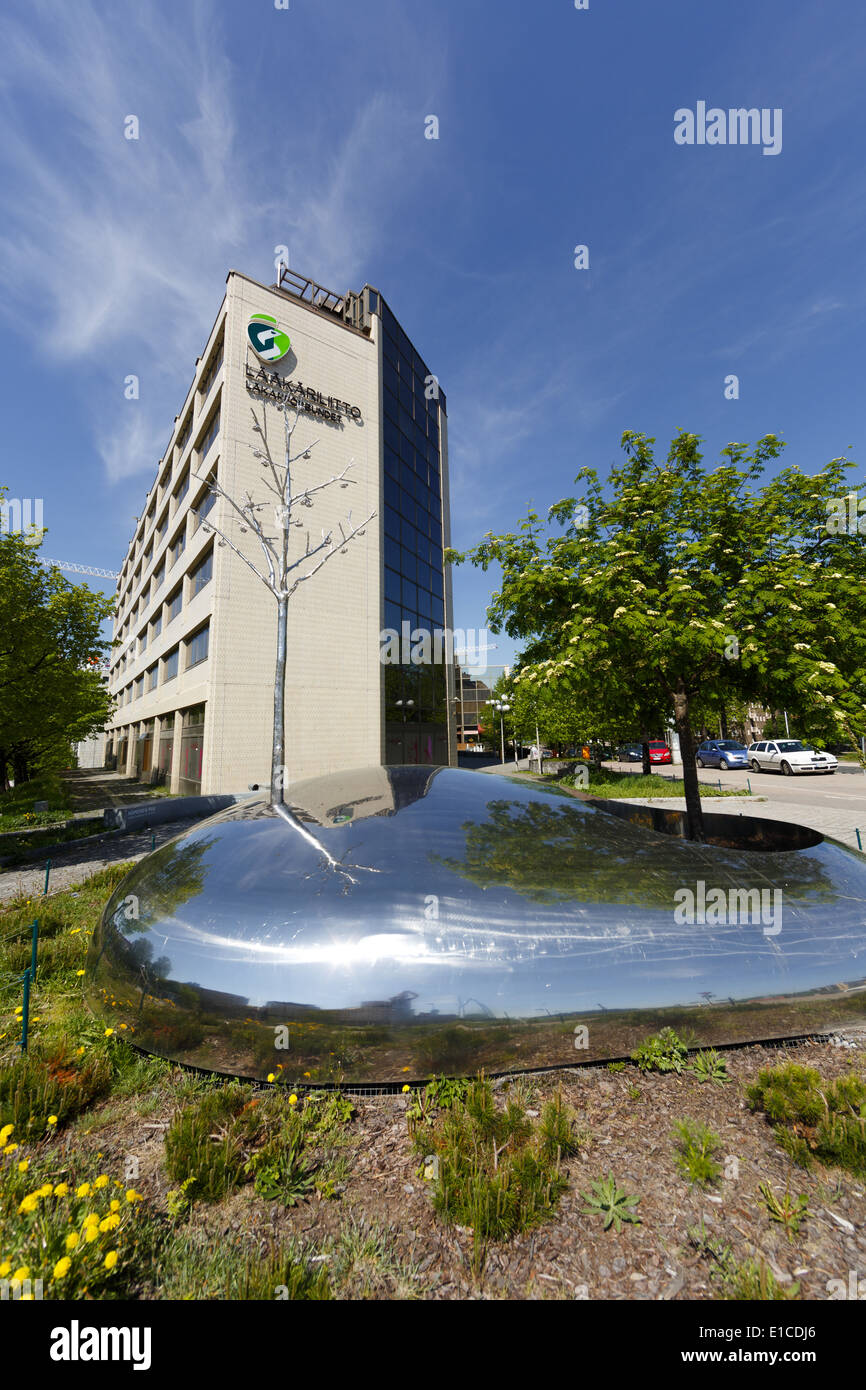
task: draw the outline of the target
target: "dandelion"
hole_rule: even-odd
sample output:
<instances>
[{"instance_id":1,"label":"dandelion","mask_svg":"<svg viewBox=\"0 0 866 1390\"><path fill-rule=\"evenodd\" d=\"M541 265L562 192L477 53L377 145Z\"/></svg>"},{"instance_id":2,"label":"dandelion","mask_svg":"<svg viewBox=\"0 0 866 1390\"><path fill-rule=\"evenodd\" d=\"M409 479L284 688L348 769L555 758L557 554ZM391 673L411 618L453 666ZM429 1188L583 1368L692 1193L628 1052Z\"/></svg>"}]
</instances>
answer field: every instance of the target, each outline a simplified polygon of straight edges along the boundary
<instances>
[{"instance_id":1,"label":"dandelion","mask_svg":"<svg viewBox=\"0 0 866 1390\"><path fill-rule=\"evenodd\" d=\"M100 1219L96 1213L89 1213L84 1220L84 1228L86 1229L98 1227Z\"/></svg>"},{"instance_id":2,"label":"dandelion","mask_svg":"<svg viewBox=\"0 0 866 1390\"><path fill-rule=\"evenodd\" d=\"M120 1203L118 1199L113 1199L110 1203L110 1209L113 1213L119 1211L120 1207Z\"/></svg>"},{"instance_id":3,"label":"dandelion","mask_svg":"<svg viewBox=\"0 0 866 1390\"><path fill-rule=\"evenodd\" d=\"M90 1184L88 1182L84 1182L76 1189L75 1194L76 1197L85 1197L89 1195L91 1190Z\"/></svg>"},{"instance_id":4,"label":"dandelion","mask_svg":"<svg viewBox=\"0 0 866 1390\"><path fill-rule=\"evenodd\" d=\"M401 1072L405 1073L409 1072L410 1068L408 1066L401 1068Z\"/></svg>"},{"instance_id":5,"label":"dandelion","mask_svg":"<svg viewBox=\"0 0 866 1390\"><path fill-rule=\"evenodd\" d=\"M3 1150L4 1154L10 1154L17 1150L18 1146L19 1147L17 1143L11 1143L6 1146Z\"/></svg>"},{"instance_id":6,"label":"dandelion","mask_svg":"<svg viewBox=\"0 0 866 1390\"><path fill-rule=\"evenodd\" d=\"M24 1159L19 1162L17 1166L19 1172L26 1172L29 1167L29 1159Z\"/></svg>"},{"instance_id":7,"label":"dandelion","mask_svg":"<svg viewBox=\"0 0 866 1390\"><path fill-rule=\"evenodd\" d=\"M65 1277L71 1267L71 1259L67 1256L63 1256L55 1265L53 1271L53 1278L57 1279L61 1279Z\"/></svg>"},{"instance_id":8,"label":"dandelion","mask_svg":"<svg viewBox=\"0 0 866 1390\"><path fill-rule=\"evenodd\" d=\"M37 1191L36 1195L40 1197L46 1197L52 1195L53 1189L52 1183L49 1181L42 1185L42 1187Z\"/></svg>"},{"instance_id":9,"label":"dandelion","mask_svg":"<svg viewBox=\"0 0 866 1390\"><path fill-rule=\"evenodd\" d=\"M112 1270L118 1262L118 1251L111 1251L106 1254L104 1261L104 1267L108 1270Z\"/></svg>"},{"instance_id":10,"label":"dandelion","mask_svg":"<svg viewBox=\"0 0 866 1390\"><path fill-rule=\"evenodd\" d=\"M104 1036L107 1037L112 1036L115 1030L112 1028L106 1028L104 1031Z\"/></svg>"},{"instance_id":11,"label":"dandelion","mask_svg":"<svg viewBox=\"0 0 866 1390\"><path fill-rule=\"evenodd\" d=\"M297 1104L298 1100L297 1095L293 1093L289 1098L289 1104L293 1106Z\"/></svg>"},{"instance_id":12,"label":"dandelion","mask_svg":"<svg viewBox=\"0 0 866 1390\"><path fill-rule=\"evenodd\" d=\"M128 1203L135 1203L143 1200L143 1196L133 1189L129 1189L126 1193L126 1199Z\"/></svg>"},{"instance_id":13,"label":"dandelion","mask_svg":"<svg viewBox=\"0 0 866 1390\"><path fill-rule=\"evenodd\" d=\"M94 1182L94 1189L101 1189L109 1185L110 1180L108 1176L100 1174Z\"/></svg>"},{"instance_id":14,"label":"dandelion","mask_svg":"<svg viewBox=\"0 0 866 1390\"><path fill-rule=\"evenodd\" d=\"M84 1046L79 1046L76 1050L76 1055L83 1055L85 1051Z\"/></svg>"},{"instance_id":15,"label":"dandelion","mask_svg":"<svg viewBox=\"0 0 866 1390\"><path fill-rule=\"evenodd\" d=\"M47 1120L48 1125L53 1126L58 1123L58 1115L50 1115Z\"/></svg>"},{"instance_id":16,"label":"dandelion","mask_svg":"<svg viewBox=\"0 0 866 1390\"><path fill-rule=\"evenodd\" d=\"M407 1093L411 1090L408 1084L404 1084L402 1088L402 1093Z\"/></svg>"},{"instance_id":17,"label":"dandelion","mask_svg":"<svg viewBox=\"0 0 866 1390\"><path fill-rule=\"evenodd\" d=\"M10 1135L12 1134L14 1128L13 1124L9 1123L4 1126L0 1130L0 1145L6 1145Z\"/></svg>"},{"instance_id":18,"label":"dandelion","mask_svg":"<svg viewBox=\"0 0 866 1390\"><path fill-rule=\"evenodd\" d=\"M88 1226L85 1231L85 1239L86 1243L91 1243L99 1238L99 1230L98 1226Z\"/></svg>"},{"instance_id":19,"label":"dandelion","mask_svg":"<svg viewBox=\"0 0 866 1390\"><path fill-rule=\"evenodd\" d=\"M77 977L78 976L82 976L86 973L84 969L80 969L75 972Z\"/></svg>"},{"instance_id":20,"label":"dandelion","mask_svg":"<svg viewBox=\"0 0 866 1390\"><path fill-rule=\"evenodd\" d=\"M8 1277L12 1267L10 1261L6 1260L0 1264L0 1277L4 1278Z\"/></svg>"},{"instance_id":21,"label":"dandelion","mask_svg":"<svg viewBox=\"0 0 866 1390\"><path fill-rule=\"evenodd\" d=\"M18 1209L18 1214L28 1214L34 1211L38 1205L38 1198L37 1194L28 1194L20 1203Z\"/></svg>"},{"instance_id":22,"label":"dandelion","mask_svg":"<svg viewBox=\"0 0 866 1390\"><path fill-rule=\"evenodd\" d=\"M30 1266L20 1266L15 1272L12 1277L12 1281L23 1281L29 1279L30 1275Z\"/></svg>"},{"instance_id":23,"label":"dandelion","mask_svg":"<svg viewBox=\"0 0 866 1390\"><path fill-rule=\"evenodd\" d=\"M73 1250L78 1244L80 1238L78 1232L74 1231L68 1234L65 1241L65 1246L67 1250Z\"/></svg>"},{"instance_id":24,"label":"dandelion","mask_svg":"<svg viewBox=\"0 0 866 1390\"><path fill-rule=\"evenodd\" d=\"M71 929L71 930L69 934L75 934L80 933L82 929L80 928Z\"/></svg>"},{"instance_id":25,"label":"dandelion","mask_svg":"<svg viewBox=\"0 0 866 1390\"><path fill-rule=\"evenodd\" d=\"M54 1187L54 1195L62 1197L68 1195L70 1189L67 1183L62 1182Z\"/></svg>"},{"instance_id":26,"label":"dandelion","mask_svg":"<svg viewBox=\"0 0 866 1390\"><path fill-rule=\"evenodd\" d=\"M120 1216L113 1214L104 1218L99 1224L99 1231L104 1234L116 1228L120 1223Z\"/></svg>"},{"instance_id":27,"label":"dandelion","mask_svg":"<svg viewBox=\"0 0 866 1390\"><path fill-rule=\"evenodd\" d=\"M267 1082L274 1082L276 1078L274 1073L270 1072L267 1076Z\"/></svg>"}]
</instances>

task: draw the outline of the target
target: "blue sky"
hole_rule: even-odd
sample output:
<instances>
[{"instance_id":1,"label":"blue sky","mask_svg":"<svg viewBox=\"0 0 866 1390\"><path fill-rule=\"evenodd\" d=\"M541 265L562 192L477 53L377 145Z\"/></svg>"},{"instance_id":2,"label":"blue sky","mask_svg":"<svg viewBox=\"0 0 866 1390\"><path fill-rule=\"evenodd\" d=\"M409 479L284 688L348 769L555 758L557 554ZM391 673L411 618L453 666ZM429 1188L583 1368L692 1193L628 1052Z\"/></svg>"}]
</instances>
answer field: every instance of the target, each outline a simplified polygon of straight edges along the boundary
<instances>
[{"instance_id":1,"label":"blue sky","mask_svg":"<svg viewBox=\"0 0 866 1390\"><path fill-rule=\"evenodd\" d=\"M651 433L662 448L680 425L703 435L711 458L726 443L775 431L789 442L784 461L812 470L844 452L863 459L866 107L861 92L866 10L859 0L822 5L801 0L734 0L714 8L687 0L592 0L579 12L571 0L364 0L291 0L287 11L266 0L118 4L70 0L8 0L0 24L3 328L0 343L4 444L0 479L15 497L44 497L47 555L117 569L233 266L270 283L276 245L289 245L291 266L338 290L377 284L448 393L454 545L464 547L569 493L576 469L590 463L606 474L625 428ZM782 109L782 152L766 157L759 146L676 145L673 113L697 105ZM492 578L464 567L455 572L455 626L481 628ZM512 644L496 637L491 662L510 661ZM124 400L124 377L140 377L140 401ZM140 140L123 139L126 115L139 116ZM574 269L575 245L589 246L589 270ZM724 399L725 376L739 376L740 399ZM439 140L424 139L425 116L439 117Z\"/></svg>"}]
</instances>

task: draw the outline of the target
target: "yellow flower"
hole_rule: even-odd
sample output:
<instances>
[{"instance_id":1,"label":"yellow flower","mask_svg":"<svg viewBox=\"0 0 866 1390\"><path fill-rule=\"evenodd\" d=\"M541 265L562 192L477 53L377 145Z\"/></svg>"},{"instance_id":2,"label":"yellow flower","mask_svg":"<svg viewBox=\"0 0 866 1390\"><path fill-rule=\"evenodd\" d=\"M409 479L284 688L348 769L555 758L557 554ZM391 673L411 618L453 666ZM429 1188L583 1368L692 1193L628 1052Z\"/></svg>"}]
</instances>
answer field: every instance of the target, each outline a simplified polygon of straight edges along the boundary
<instances>
[{"instance_id":1,"label":"yellow flower","mask_svg":"<svg viewBox=\"0 0 866 1390\"><path fill-rule=\"evenodd\" d=\"M42 1197L46 1197L53 1194L53 1187L51 1182L46 1182L38 1191L36 1195Z\"/></svg>"},{"instance_id":2,"label":"yellow flower","mask_svg":"<svg viewBox=\"0 0 866 1390\"><path fill-rule=\"evenodd\" d=\"M104 1031L104 1036L107 1037L111 1036L114 1032L114 1029L110 1028L106 1028Z\"/></svg>"},{"instance_id":3,"label":"yellow flower","mask_svg":"<svg viewBox=\"0 0 866 1390\"><path fill-rule=\"evenodd\" d=\"M267 1076L267 1082L274 1082L276 1078L274 1073L270 1072Z\"/></svg>"},{"instance_id":4,"label":"yellow flower","mask_svg":"<svg viewBox=\"0 0 866 1390\"><path fill-rule=\"evenodd\" d=\"M9 1275L12 1266L10 1261L6 1260L0 1266L0 1277L5 1278Z\"/></svg>"},{"instance_id":5,"label":"yellow flower","mask_svg":"<svg viewBox=\"0 0 866 1390\"><path fill-rule=\"evenodd\" d=\"M64 1196L68 1195L70 1189L67 1183L62 1182L54 1187L54 1195L59 1196Z\"/></svg>"},{"instance_id":6,"label":"yellow flower","mask_svg":"<svg viewBox=\"0 0 866 1390\"><path fill-rule=\"evenodd\" d=\"M118 1251L111 1251L106 1254L104 1261L104 1267L108 1270L113 1269L118 1260Z\"/></svg>"},{"instance_id":7,"label":"yellow flower","mask_svg":"<svg viewBox=\"0 0 866 1390\"><path fill-rule=\"evenodd\" d=\"M78 1232L73 1231L68 1234L65 1241L66 1250L71 1250L75 1248L79 1242L80 1238Z\"/></svg>"},{"instance_id":8,"label":"yellow flower","mask_svg":"<svg viewBox=\"0 0 866 1390\"><path fill-rule=\"evenodd\" d=\"M86 1228L84 1229L98 1227L100 1219L96 1213L90 1213L85 1217L83 1225Z\"/></svg>"},{"instance_id":9,"label":"yellow flower","mask_svg":"<svg viewBox=\"0 0 866 1390\"><path fill-rule=\"evenodd\" d=\"M120 1223L120 1218L115 1213L104 1218L99 1224L99 1229L101 1233L106 1233L116 1228Z\"/></svg>"},{"instance_id":10,"label":"yellow flower","mask_svg":"<svg viewBox=\"0 0 866 1390\"><path fill-rule=\"evenodd\" d=\"M113 1212L117 1212L120 1208L120 1202L116 1199L112 1199L110 1206L110 1210Z\"/></svg>"},{"instance_id":11,"label":"yellow flower","mask_svg":"<svg viewBox=\"0 0 866 1390\"><path fill-rule=\"evenodd\" d=\"M292 1093L289 1098L289 1103L293 1106L297 1104L298 1100L297 1094Z\"/></svg>"},{"instance_id":12,"label":"yellow flower","mask_svg":"<svg viewBox=\"0 0 866 1390\"><path fill-rule=\"evenodd\" d=\"M29 1159L24 1159L19 1162L17 1166L19 1172L26 1172L29 1167Z\"/></svg>"},{"instance_id":13,"label":"yellow flower","mask_svg":"<svg viewBox=\"0 0 866 1390\"><path fill-rule=\"evenodd\" d=\"M401 1088L403 1093L407 1093L411 1090L408 1084L403 1084L405 1085Z\"/></svg>"},{"instance_id":14,"label":"yellow flower","mask_svg":"<svg viewBox=\"0 0 866 1390\"><path fill-rule=\"evenodd\" d=\"M312 1074L308 1071L303 1073L304 1078L310 1079Z\"/></svg>"},{"instance_id":15,"label":"yellow flower","mask_svg":"<svg viewBox=\"0 0 866 1390\"><path fill-rule=\"evenodd\" d=\"M5 1145L14 1128L13 1124L10 1123L4 1126L0 1130L0 1145Z\"/></svg>"},{"instance_id":16,"label":"yellow flower","mask_svg":"<svg viewBox=\"0 0 866 1390\"><path fill-rule=\"evenodd\" d=\"M88 1226L85 1232L85 1239L86 1243L91 1243L99 1238L99 1230L98 1226Z\"/></svg>"},{"instance_id":17,"label":"yellow flower","mask_svg":"<svg viewBox=\"0 0 866 1390\"><path fill-rule=\"evenodd\" d=\"M56 1125L58 1122L58 1115L50 1115L48 1118L47 1123L52 1126Z\"/></svg>"},{"instance_id":18,"label":"yellow flower","mask_svg":"<svg viewBox=\"0 0 866 1390\"><path fill-rule=\"evenodd\" d=\"M84 1182L76 1189L75 1194L76 1197L85 1197L89 1195L91 1190L89 1182Z\"/></svg>"},{"instance_id":19,"label":"yellow flower","mask_svg":"<svg viewBox=\"0 0 866 1390\"><path fill-rule=\"evenodd\" d=\"M71 929L71 930L69 934L75 934L79 933L83 929L79 928Z\"/></svg>"},{"instance_id":20,"label":"yellow flower","mask_svg":"<svg viewBox=\"0 0 866 1390\"><path fill-rule=\"evenodd\" d=\"M79 1046L76 1050L76 1055L83 1055L85 1051L84 1046Z\"/></svg>"},{"instance_id":21,"label":"yellow flower","mask_svg":"<svg viewBox=\"0 0 866 1390\"><path fill-rule=\"evenodd\" d=\"M29 1266L20 1266L15 1272L12 1277L13 1282L16 1280L21 1281L29 1279L30 1275L30 1270Z\"/></svg>"},{"instance_id":22,"label":"yellow flower","mask_svg":"<svg viewBox=\"0 0 866 1390\"><path fill-rule=\"evenodd\" d=\"M53 1271L53 1278L58 1279L64 1278L68 1272L71 1266L71 1259L67 1256L63 1256L55 1265Z\"/></svg>"},{"instance_id":23,"label":"yellow flower","mask_svg":"<svg viewBox=\"0 0 866 1390\"><path fill-rule=\"evenodd\" d=\"M400 1070L404 1073L408 1072L410 1069L408 1066L403 1068Z\"/></svg>"},{"instance_id":24,"label":"yellow flower","mask_svg":"<svg viewBox=\"0 0 866 1390\"><path fill-rule=\"evenodd\" d=\"M94 1189L100 1189L109 1185L110 1178L105 1175L101 1175L93 1182Z\"/></svg>"},{"instance_id":25,"label":"yellow flower","mask_svg":"<svg viewBox=\"0 0 866 1390\"><path fill-rule=\"evenodd\" d=\"M80 969L75 972L77 977L78 976L82 976L86 973L84 969Z\"/></svg>"},{"instance_id":26,"label":"yellow flower","mask_svg":"<svg viewBox=\"0 0 866 1390\"><path fill-rule=\"evenodd\" d=\"M4 1154L10 1154L17 1150L18 1146L19 1147L17 1143L13 1143L6 1146L3 1150Z\"/></svg>"},{"instance_id":27,"label":"yellow flower","mask_svg":"<svg viewBox=\"0 0 866 1390\"><path fill-rule=\"evenodd\" d=\"M28 1194L20 1203L18 1209L18 1214L27 1214L32 1212L38 1207L38 1198L37 1194Z\"/></svg>"},{"instance_id":28,"label":"yellow flower","mask_svg":"<svg viewBox=\"0 0 866 1390\"><path fill-rule=\"evenodd\" d=\"M128 1203L135 1203L143 1200L143 1196L133 1189L129 1189L126 1193L126 1199Z\"/></svg>"}]
</instances>

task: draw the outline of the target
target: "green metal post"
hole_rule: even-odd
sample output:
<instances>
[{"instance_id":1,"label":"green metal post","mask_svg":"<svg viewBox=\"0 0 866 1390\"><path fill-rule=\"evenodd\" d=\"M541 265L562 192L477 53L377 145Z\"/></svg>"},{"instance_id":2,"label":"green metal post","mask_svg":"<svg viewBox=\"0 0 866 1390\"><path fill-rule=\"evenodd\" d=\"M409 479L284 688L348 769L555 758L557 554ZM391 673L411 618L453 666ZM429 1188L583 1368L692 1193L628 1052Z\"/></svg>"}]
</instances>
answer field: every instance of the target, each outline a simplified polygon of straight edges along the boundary
<instances>
[{"instance_id":1,"label":"green metal post","mask_svg":"<svg viewBox=\"0 0 866 1390\"><path fill-rule=\"evenodd\" d=\"M37 971L38 928L38 919L34 919L32 926L32 944L30 974L31 981L35 983Z\"/></svg>"},{"instance_id":2,"label":"green metal post","mask_svg":"<svg viewBox=\"0 0 866 1390\"><path fill-rule=\"evenodd\" d=\"M22 1035L20 1044L22 1052L26 1052L28 1035L29 1017L30 983L31 983L30 968L28 967L24 973L23 980L24 984L23 999L22 1026Z\"/></svg>"},{"instance_id":3,"label":"green metal post","mask_svg":"<svg viewBox=\"0 0 866 1390\"><path fill-rule=\"evenodd\" d=\"M46 864L45 879L43 895L47 895L51 868L51 860L49 859Z\"/></svg>"}]
</instances>

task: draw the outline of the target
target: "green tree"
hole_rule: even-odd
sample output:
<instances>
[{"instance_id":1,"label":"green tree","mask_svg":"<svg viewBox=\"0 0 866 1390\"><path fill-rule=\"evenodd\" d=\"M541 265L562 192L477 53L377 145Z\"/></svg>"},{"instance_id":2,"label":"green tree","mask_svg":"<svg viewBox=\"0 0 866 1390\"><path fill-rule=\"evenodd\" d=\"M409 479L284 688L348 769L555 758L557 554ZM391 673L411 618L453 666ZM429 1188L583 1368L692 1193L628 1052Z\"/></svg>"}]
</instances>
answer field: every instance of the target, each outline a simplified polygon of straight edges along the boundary
<instances>
[{"instance_id":1,"label":"green tree","mask_svg":"<svg viewBox=\"0 0 866 1390\"><path fill-rule=\"evenodd\" d=\"M615 717L642 724L648 711L665 707L681 739L689 836L704 839L694 751L693 716L710 703L758 700L770 708L786 708L818 735L857 739L865 727L866 636L861 619L866 550L860 535L841 532L829 522L840 497L849 491L846 459L836 458L812 477L791 466L760 487L765 467L780 455L784 444L770 433L755 444L729 443L715 469L704 469L699 436L680 430L663 461L656 458L653 438L627 430L621 439L626 461L613 469L604 489L593 469L583 468L576 479L583 493L552 505L547 525L531 510L514 534L487 535L467 556L450 551L448 559L502 567L501 585L487 613L490 627L529 642L514 681L544 688L567 683L581 703L594 704Z\"/></svg>"},{"instance_id":2,"label":"green tree","mask_svg":"<svg viewBox=\"0 0 866 1390\"><path fill-rule=\"evenodd\" d=\"M35 772L68 760L71 744L104 727L111 709L111 699L99 673L99 664L111 647L101 634L101 623L113 612L113 601L83 585L71 585L56 568L46 569L38 560L41 533L17 534L0 531L0 780L4 785L10 763L17 783L28 780Z\"/></svg>"}]
</instances>

